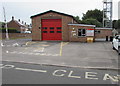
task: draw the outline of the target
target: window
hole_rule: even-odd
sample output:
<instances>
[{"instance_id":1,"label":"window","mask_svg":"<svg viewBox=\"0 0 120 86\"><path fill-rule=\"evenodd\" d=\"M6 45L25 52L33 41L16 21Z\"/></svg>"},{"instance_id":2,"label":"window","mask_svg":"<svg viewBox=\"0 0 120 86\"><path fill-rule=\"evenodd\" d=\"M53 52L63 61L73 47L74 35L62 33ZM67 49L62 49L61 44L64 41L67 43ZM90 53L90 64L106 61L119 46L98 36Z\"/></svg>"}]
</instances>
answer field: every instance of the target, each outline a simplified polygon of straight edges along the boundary
<instances>
[{"instance_id":1,"label":"window","mask_svg":"<svg viewBox=\"0 0 120 86\"><path fill-rule=\"evenodd\" d=\"M54 29L54 27L50 27L50 29Z\"/></svg>"},{"instance_id":2,"label":"window","mask_svg":"<svg viewBox=\"0 0 120 86\"><path fill-rule=\"evenodd\" d=\"M61 27L57 27L57 29L61 29Z\"/></svg>"},{"instance_id":3,"label":"window","mask_svg":"<svg viewBox=\"0 0 120 86\"><path fill-rule=\"evenodd\" d=\"M50 31L50 33L54 33L54 31Z\"/></svg>"},{"instance_id":4,"label":"window","mask_svg":"<svg viewBox=\"0 0 120 86\"><path fill-rule=\"evenodd\" d=\"M61 33L61 31L57 31L57 33Z\"/></svg>"},{"instance_id":5,"label":"window","mask_svg":"<svg viewBox=\"0 0 120 86\"><path fill-rule=\"evenodd\" d=\"M86 36L86 30L84 29L78 29L78 36Z\"/></svg>"},{"instance_id":6,"label":"window","mask_svg":"<svg viewBox=\"0 0 120 86\"><path fill-rule=\"evenodd\" d=\"M47 31L43 31L43 33L47 33Z\"/></svg>"},{"instance_id":7,"label":"window","mask_svg":"<svg viewBox=\"0 0 120 86\"><path fill-rule=\"evenodd\" d=\"M95 33L100 33L102 31L96 30Z\"/></svg>"},{"instance_id":8,"label":"window","mask_svg":"<svg viewBox=\"0 0 120 86\"><path fill-rule=\"evenodd\" d=\"M43 29L47 29L47 27L43 27Z\"/></svg>"}]
</instances>

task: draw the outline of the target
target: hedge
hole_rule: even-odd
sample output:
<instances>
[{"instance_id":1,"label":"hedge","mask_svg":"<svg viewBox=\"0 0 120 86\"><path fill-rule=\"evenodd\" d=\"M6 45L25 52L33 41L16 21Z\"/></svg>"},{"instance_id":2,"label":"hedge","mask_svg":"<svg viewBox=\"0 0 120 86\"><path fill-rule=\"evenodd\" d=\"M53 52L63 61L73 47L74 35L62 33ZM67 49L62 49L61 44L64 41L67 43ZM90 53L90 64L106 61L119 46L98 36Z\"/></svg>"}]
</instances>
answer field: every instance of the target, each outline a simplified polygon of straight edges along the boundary
<instances>
[{"instance_id":1,"label":"hedge","mask_svg":"<svg viewBox=\"0 0 120 86\"><path fill-rule=\"evenodd\" d=\"M8 33L20 33L20 31L18 31L14 28L8 28ZM0 28L0 32L2 33L6 33L6 29L4 28Z\"/></svg>"}]
</instances>

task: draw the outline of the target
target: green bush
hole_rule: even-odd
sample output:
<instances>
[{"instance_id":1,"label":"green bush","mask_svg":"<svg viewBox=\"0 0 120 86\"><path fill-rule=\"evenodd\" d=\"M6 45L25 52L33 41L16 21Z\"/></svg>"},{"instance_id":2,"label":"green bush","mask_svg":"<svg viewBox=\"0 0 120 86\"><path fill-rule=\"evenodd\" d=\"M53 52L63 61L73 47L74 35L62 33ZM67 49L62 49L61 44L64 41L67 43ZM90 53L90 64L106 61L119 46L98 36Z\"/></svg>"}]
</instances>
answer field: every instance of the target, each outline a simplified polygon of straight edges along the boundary
<instances>
[{"instance_id":1,"label":"green bush","mask_svg":"<svg viewBox=\"0 0 120 86\"><path fill-rule=\"evenodd\" d=\"M8 33L21 33L18 31L14 28L8 28ZM6 33L6 29L4 28L0 28L0 32L2 33Z\"/></svg>"}]
</instances>

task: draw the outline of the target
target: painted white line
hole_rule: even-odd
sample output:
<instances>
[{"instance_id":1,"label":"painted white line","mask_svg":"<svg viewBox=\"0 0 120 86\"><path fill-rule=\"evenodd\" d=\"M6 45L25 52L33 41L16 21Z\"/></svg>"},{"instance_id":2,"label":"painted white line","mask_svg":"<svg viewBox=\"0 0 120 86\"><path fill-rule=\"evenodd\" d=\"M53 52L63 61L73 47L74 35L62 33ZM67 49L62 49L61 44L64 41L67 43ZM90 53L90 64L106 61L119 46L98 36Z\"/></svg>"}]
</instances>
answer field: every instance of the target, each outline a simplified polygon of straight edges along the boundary
<instances>
[{"instance_id":1,"label":"painted white line","mask_svg":"<svg viewBox=\"0 0 120 86\"><path fill-rule=\"evenodd\" d=\"M36 70L32 69L20 68L14 68L17 70L29 71L36 72L42 72L46 73L48 71L44 70Z\"/></svg>"},{"instance_id":2,"label":"painted white line","mask_svg":"<svg viewBox=\"0 0 120 86\"><path fill-rule=\"evenodd\" d=\"M0 68L3 68L3 64L0 64Z\"/></svg>"},{"instance_id":3,"label":"painted white line","mask_svg":"<svg viewBox=\"0 0 120 86\"><path fill-rule=\"evenodd\" d=\"M11 46L19 46L19 44L17 43L15 43Z\"/></svg>"},{"instance_id":4,"label":"painted white line","mask_svg":"<svg viewBox=\"0 0 120 86\"><path fill-rule=\"evenodd\" d=\"M28 43L27 41L25 45L31 45L37 42L28 41Z\"/></svg>"},{"instance_id":5,"label":"painted white line","mask_svg":"<svg viewBox=\"0 0 120 86\"><path fill-rule=\"evenodd\" d=\"M16 66L12 65L5 65L1 67L0 68L11 69L9 68L14 68Z\"/></svg>"},{"instance_id":6,"label":"painted white line","mask_svg":"<svg viewBox=\"0 0 120 86\"><path fill-rule=\"evenodd\" d=\"M36 53L33 55L40 55L40 53Z\"/></svg>"},{"instance_id":7,"label":"painted white line","mask_svg":"<svg viewBox=\"0 0 120 86\"><path fill-rule=\"evenodd\" d=\"M35 52L44 52L44 47L40 48L37 49L33 51Z\"/></svg>"},{"instance_id":8,"label":"painted white line","mask_svg":"<svg viewBox=\"0 0 120 86\"><path fill-rule=\"evenodd\" d=\"M41 52L44 52L44 48L42 48Z\"/></svg>"},{"instance_id":9,"label":"painted white line","mask_svg":"<svg viewBox=\"0 0 120 86\"><path fill-rule=\"evenodd\" d=\"M44 54L39 54L42 56L46 56L46 53L42 53Z\"/></svg>"},{"instance_id":10,"label":"painted white line","mask_svg":"<svg viewBox=\"0 0 120 86\"><path fill-rule=\"evenodd\" d=\"M58 54L54 54L51 56L61 56Z\"/></svg>"},{"instance_id":11,"label":"painted white line","mask_svg":"<svg viewBox=\"0 0 120 86\"><path fill-rule=\"evenodd\" d=\"M9 53L9 51L6 51L6 53Z\"/></svg>"},{"instance_id":12,"label":"painted white line","mask_svg":"<svg viewBox=\"0 0 120 86\"><path fill-rule=\"evenodd\" d=\"M2 42L1 44L2 48L4 45Z\"/></svg>"},{"instance_id":13,"label":"painted white line","mask_svg":"<svg viewBox=\"0 0 120 86\"><path fill-rule=\"evenodd\" d=\"M25 52L25 54L29 55L33 55L34 53L29 52Z\"/></svg>"},{"instance_id":14,"label":"painted white line","mask_svg":"<svg viewBox=\"0 0 120 86\"><path fill-rule=\"evenodd\" d=\"M6 51L6 53L17 54L21 54L26 55L24 54L29 55L34 55L38 56L36 55L45 56L59 56L59 54L53 54L47 53L49 54L45 53L37 53L25 52L20 52L14 51L12 52Z\"/></svg>"},{"instance_id":15,"label":"painted white line","mask_svg":"<svg viewBox=\"0 0 120 86\"><path fill-rule=\"evenodd\" d=\"M15 51L11 52L8 53L18 53Z\"/></svg>"},{"instance_id":16,"label":"painted white line","mask_svg":"<svg viewBox=\"0 0 120 86\"><path fill-rule=\"evenodd\" d=\"M50 45L40 45L46 47Z\"/></svg>"}]
</instances>

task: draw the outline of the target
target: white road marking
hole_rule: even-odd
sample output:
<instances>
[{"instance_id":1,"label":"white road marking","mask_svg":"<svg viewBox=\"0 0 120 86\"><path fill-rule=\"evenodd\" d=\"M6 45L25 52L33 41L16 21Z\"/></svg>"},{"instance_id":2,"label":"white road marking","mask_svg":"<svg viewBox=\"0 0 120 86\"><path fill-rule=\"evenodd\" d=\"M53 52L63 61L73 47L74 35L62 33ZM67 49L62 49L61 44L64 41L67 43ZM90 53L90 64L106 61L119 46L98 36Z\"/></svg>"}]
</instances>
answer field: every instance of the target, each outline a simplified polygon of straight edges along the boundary
<instances>
[{"instance_id":1,"label":"white road marking","mask_svg":"<svg viewBox=\"0 0 120 86\"><path fill-rule=\"evenodd\" d=\"M73 74L73 70L72 72L71 70L68 76L68 77L75 78L82 78L79 76L75 76L71 75Z\"/></svg>"},{"instance_id":2,"label":"white road marking","mask_svg":"<svg viewBox=\"0 0 120 86\"><path fill-rule=\"evenodd\" d=\"M34 52L44 52L44 47L40 48L39 48L33 51Z\"/></svg>"},{"instance_id":3,"label":"white road marking","mask_svg":"<svg viewBox=\"0 0 120 86\"><path fill-rule=\"evenodd\" d=\"M11 46L19 46L19 44L17 43L15 43Z\"/></svg>"},{"instance_id":4,"label":"white road marking","mask_svg":"<svg viewBox=\"0 0 120 86\"><path fill-rule=\"evenodd\" d=\"M40 45L46 47L50 45Z\"/></svg>"},{"instance_id":5,"label":"white road marking","mask_svg":"<svg viewBox=\"0 0 120 86\"><path fill-rule=\"evenodd\" d=\"M116 76L113 77L109 75L111 74L105 74L105 77L104 75L103 80L110 80L114 82L118 82L119 80L119 78L115 78L118 76L114 77Z\"/></svg>"},{"instance_id":6,"label":"white road marking","mask_svg":"<svg viewBox=\"0 0 120 86\"><path fill-rule=\"evenodd\" d=\"M7 52L10 53L19 53L16 51L12 51L14 52Z\"/></svg>"},{"instance_id":7,"label":"white road marking","mask_svg":"<svg viewBox=\"0 0 120 86\"><path fill-rule=\"evenodd\" d=\"M2 42L1 44L2 48L4 45Z\"/></svg>"},{"instance_id":8,"label":"white road marking","mask_svg":"<svg viewBox=\"0 0 120 86\"><path fill-rule=\"evenodd\" d=\"M70 71L69 74L67 72L67 70L63 70L59 69L61 70L53 70L55 71L51 74L54 76L60 77L64 77L67 73L68 75L68 78L79 78L80 80L81 76L77 76L73 75L73 72L75 71ZM8 65L0 64L0 68L8 69L13 68L17 70L25 71L38 72L46 73L48 71L46 70L38 70L34 69L22 68L15 67L14 65ZM112 76L109 74L105 74L103 77L103 81L111 80L112 84L118 83L120 78L120 75ZM85 79L99 80L98 79L97 77L96 79L96 75L99 73L93 72L85 72Z\"/></svg>"},{"instance_id":9,"label":"white road marking","mask_svg":"<svg viewBox=\"0 0 120 86\"><path fill-rule=\"evenodd\" d=\"M59 54L54 54L51 56L59 56Z\"/></svg>"},{"instance_id":10,"label":"white road marking","mask_svg":"<svg viewBox=\"0 0 120 86\"><path fill-rule=\"evenodd\" d=\"M40 55L40 53L36 53L33 55Z\"/></svg>"},{"instance_id":11,"label":"white road marking","mask_svg":"<svg viewBox=\"0 0 120 86\"><path fill-rule=\"evenodd\" d=\"M4 65L1 67L0 68L11 69L9 68L14 68L16 66L12 65Z\"/></svg>"},{"instance_id":12,"label":"white road marking","mask_svg":"<svg viewBox=\"0 0 120 86\"><path fill-rule=\"evenodd\" d=\"M85 74L85 78L88 79L94 79L96 80L99 79L94 77L98 74L95 72L86 72Z\"/></svg>"},{"instance_id":13,"label":"white road marking","mask_svg":"<svg viewBox=\"0 0 120 86\"><path fill-rule=\"evenodd\" d=\"M47 56L59 56L59 54L53 54L47 53L49 54L45 53L37 53L25 52L20 52L14 51L12 52L6 51L6 53L17 54L23 54L30 55L34 55Z\"/></svg>"},{"instance_id":14,"label":"white road marking","mask_svg":"<svg viewBox=\"0 0 120 86\"><path fill-rule=\"evenodd\" d=\"M3 64L0 64L0 68L3 68Z\"/></svg>"},{"instance_id":15,"label":"white road marking","mask_svg":"<svg viewBox=\"0 0 120 86\"><path fill-rule=\"evenodd\" d=\"M6 53L9 53L9 51L6 51Z\"/></svg>"},{"instance_id":16,"label":"white road marking","mask_svg":"<svg viewBox=\"0 0 120 86\"><path fill-rule=\"evenodd\" d=\"M53 76L61 76L59 77L66 75L62 73L60 74L56 74L59 72L64 72L64 73L68 71L65 70L56 70L53 72Z\"/></svg>"},{"instance_id":17,"label":"white road marking","mask_svg":"<svg viewBox=\"0 0 120 86\"><path fill-rule=\"evenodd\" d=\"M27 41L25 45L31 45L37 42L28 41L28 43Z\"/></svg>"},{"instance_id":18,"label":"white road marking","mask_svg":"<svg viewBox=\"0 0 120 86\"><path fill-rule=\"evenodd\" d=\"M17 70L29 71L36 72L41 72L46 73L48 71L44 70L37 70L24 68L14 68Z\"/></svg>"}]
</instances>

